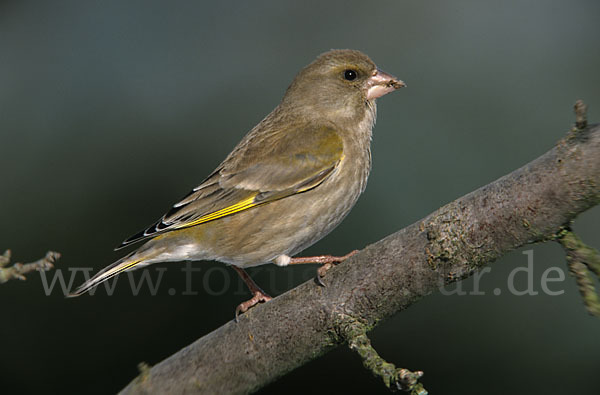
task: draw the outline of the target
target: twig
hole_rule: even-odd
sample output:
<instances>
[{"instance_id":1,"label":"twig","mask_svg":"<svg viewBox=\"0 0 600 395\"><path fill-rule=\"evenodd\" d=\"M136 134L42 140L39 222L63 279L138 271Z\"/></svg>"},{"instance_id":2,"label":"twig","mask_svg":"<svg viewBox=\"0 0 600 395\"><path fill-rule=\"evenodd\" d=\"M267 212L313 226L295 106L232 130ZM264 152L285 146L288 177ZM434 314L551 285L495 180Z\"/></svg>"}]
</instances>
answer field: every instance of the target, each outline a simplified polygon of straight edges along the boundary
<instances>
[{"instance_id":1,"label":"twig","mask_svg":"<svg viewBox=\"0 0 600 395\"><path fill-rule=\"evenodd\" d=\"M3 255L0 255L0 284L4 283L12 279L26 280L25 274L34 271L47 271L53 268L56 260L60 258L60 254L57 252L49 251L44 258L34 262L25 264L21 263L16 263L12 266L6 267L10 261L11 257L11 253L10 250L6 250Z\"/></svg>"},{"instance_id":2,"label":"twig","mask_svg":"<svg viewBox=\"0 0 600 395\"><path fill-rule=\"evenodd\" d=\"M575 278L580 292L587 310L592 315L600 317L600 300L594 285L594 279L591 272L600 277L600 253L595 249L586 245L576 234L569 229L566 229L559 233L557 240L563 247L566 252L566 257L570 272Z\"/></svg>"},{"instance_id":3,"label":"twig","mask_svg":"<svg viewBox=\"0 0 600 395\"><path fill-rule=\"evenodd\" d=\"M587 107L583 101L581 100L577 100L574 106L574 109L576 117L576 121L575 125L577 129L582 130L586 128L587 126Z\"/></svg>"},{"instance_id":4,"label":"twig","mask_svg":"<svg viewBox=\"0 0 600 395\"><path fill-rule=\"evenodd\" d=\"M408 392L412 395L427 395L428 393L418 381L423 375L423 371L417 371L413 372L407 369L401 368L396 368L395 365L384 360L376 351L372 346L367 334L368 330L368 326L349 316L341 314L338 326L338 330L341 336L347 343L350 349L358 353L363 362L363 365L375 375L381 377L387 388L393 391L398 390Z\"/></svg>"}]
</instances>

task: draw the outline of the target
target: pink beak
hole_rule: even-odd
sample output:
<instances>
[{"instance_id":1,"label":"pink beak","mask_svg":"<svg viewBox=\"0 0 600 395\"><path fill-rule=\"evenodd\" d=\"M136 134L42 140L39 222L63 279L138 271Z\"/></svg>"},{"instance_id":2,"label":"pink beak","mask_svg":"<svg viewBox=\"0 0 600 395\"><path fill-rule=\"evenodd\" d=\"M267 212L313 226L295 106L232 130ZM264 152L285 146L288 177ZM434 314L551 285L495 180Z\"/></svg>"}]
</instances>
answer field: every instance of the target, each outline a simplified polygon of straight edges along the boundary
<instances>
[{"instance_id":1,"label":"pink beak","mask_svg":"<svg viewBox=\"0 0 600 395\"><path fill-rule=\"evenodd\" d=\"M367 100L375 99L380 97L395 90L407 86L404 82L389 74L378 69L373 73L373 74L367 81Z\"/></svg>"}]
</instances>

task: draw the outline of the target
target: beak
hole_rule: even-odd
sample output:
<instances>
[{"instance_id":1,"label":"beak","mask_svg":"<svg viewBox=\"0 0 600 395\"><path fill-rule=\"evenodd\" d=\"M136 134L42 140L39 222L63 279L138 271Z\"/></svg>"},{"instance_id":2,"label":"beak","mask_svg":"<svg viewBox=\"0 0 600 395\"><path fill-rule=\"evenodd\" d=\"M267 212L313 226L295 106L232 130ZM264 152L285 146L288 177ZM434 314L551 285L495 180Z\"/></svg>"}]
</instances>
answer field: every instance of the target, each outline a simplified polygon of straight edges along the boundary
<instances>
[{"instance_id":1,"label":"beak","mask_svg":"<svg viewBox=\"0 0 600 395\"><path fill-rule=\"evenodd\" d=\"M367 100L375 99L380 97L395 90L407 86L404 82L389 74L381 70L377 69L373 74L367 81Z\"/></svg>"}]
</instances>

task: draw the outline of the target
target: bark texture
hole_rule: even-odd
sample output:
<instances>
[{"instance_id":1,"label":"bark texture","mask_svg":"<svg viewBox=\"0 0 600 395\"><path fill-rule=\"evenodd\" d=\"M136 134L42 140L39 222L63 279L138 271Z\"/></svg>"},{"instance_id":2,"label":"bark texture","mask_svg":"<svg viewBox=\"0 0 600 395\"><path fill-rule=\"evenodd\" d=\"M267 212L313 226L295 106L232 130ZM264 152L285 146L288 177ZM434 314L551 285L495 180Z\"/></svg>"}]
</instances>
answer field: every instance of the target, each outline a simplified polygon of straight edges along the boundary
<instances>
[{"instance_id":1,"label":"bark texture","mask_svg":"<svg viewBox=\"0 0 600 395\"><path fill-rule=\"evenodd\" d=\"M579 124L575 127L547 153L519 169L443 207L421 220L367 247L346 261L327 272L324 288L309 281L266 303L252 309L241 317L238 323L229 322L142 373L123 390L122 394L155 393L245 393L254 391L312 359L324 354L345 341L344 324L350 317L353 322L360 322L369 329L385 318L404 309L424 296L437 290L440 286L466 277L510 251L526 244L556 239L577 215L600 202L600 126Z\"/></svg>"}]
</instances>

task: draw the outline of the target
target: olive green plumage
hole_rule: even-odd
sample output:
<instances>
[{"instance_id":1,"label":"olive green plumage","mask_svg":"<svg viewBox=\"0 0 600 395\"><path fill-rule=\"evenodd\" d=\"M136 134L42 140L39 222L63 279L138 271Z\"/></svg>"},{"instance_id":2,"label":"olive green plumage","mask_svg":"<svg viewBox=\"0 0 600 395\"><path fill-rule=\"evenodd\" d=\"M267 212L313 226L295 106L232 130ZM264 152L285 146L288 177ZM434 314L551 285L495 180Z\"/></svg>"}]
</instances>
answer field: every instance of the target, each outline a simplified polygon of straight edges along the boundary
<instances>
[{"instance_id":1,"label":"olive green plumage","mask_svg":"<svg viewBox=\"0 0 600 395\"><path fill-rule=\"evenodd\" d=\"M401 81L380 71L366 55L354 50L332 50L322 55L298 73L278 106L249 132L208 178L149 228L125 241L121 247L142 240L150 240L126 257L106 268L80 287L73 295L79 295L120 272L160 261L203 260L217 260L243 268L272 262L282 265L289 263L289 258L316 242L336 227L349 212L365 188L371 165L370 140L376 114L375 99L404 85Z\"/></svg>"}]
</instances>

